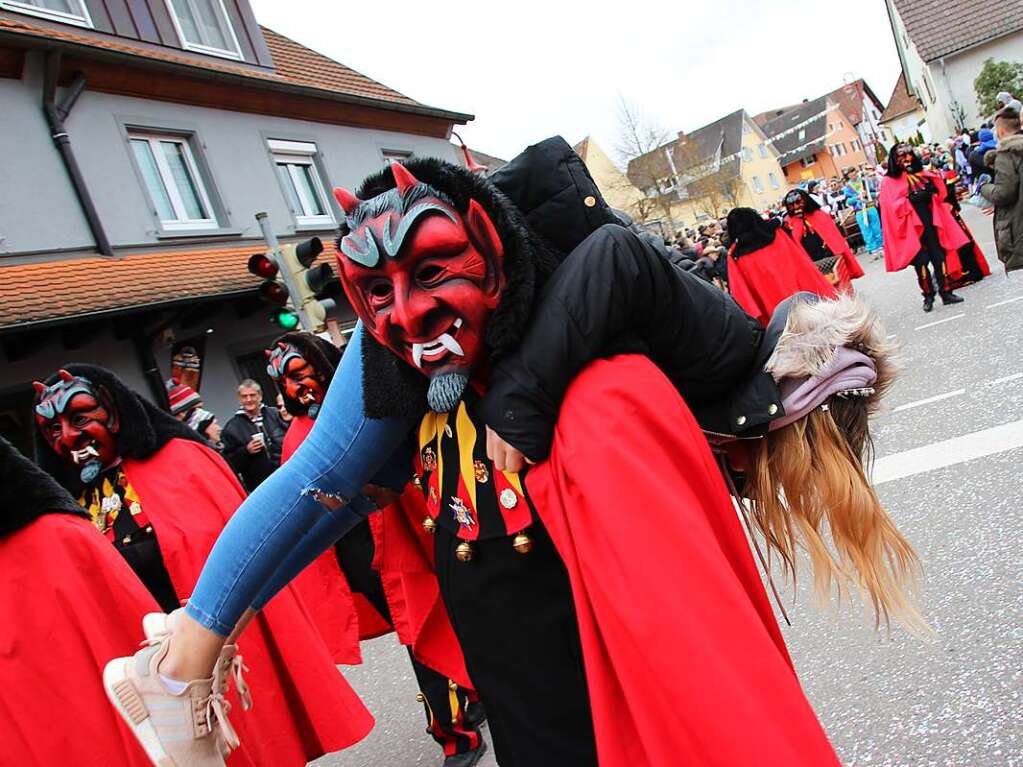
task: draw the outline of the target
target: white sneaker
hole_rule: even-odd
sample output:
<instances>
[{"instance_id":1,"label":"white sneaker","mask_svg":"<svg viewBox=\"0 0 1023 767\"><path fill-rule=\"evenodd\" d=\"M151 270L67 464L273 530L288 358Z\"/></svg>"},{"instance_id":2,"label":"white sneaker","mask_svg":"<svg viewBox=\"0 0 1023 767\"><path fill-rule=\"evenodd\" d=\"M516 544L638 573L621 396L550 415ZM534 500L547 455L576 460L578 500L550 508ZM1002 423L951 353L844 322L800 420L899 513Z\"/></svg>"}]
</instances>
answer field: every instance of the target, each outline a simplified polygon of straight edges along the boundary
<instances>
[{"instance_id":1,"label":"white sneaker","mask_svg":"<svg viewBox=\"0 0 1023 767\"><path fill-rule=\"evenodd\" d=\"M226 741L238 742L227 718L228 705L222 695L213 691L213 678L191 681L180 694L171 693L160 679L157 668L169 649L169 634L131 656L111 660L104 669L104 686L108 697L155 765L159 767L225 767L217 732Z\"/></svg>"}]
</instances>

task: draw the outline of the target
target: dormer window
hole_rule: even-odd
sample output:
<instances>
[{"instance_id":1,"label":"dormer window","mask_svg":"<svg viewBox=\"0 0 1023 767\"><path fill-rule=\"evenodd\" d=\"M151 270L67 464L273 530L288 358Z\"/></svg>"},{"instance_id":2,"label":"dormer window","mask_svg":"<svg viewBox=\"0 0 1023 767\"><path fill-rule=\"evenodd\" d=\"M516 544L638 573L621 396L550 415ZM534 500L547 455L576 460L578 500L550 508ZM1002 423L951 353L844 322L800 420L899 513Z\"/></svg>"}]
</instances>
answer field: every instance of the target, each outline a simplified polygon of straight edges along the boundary
<instances>
[{"instance_id":1,"label":"dormer window","mask_svg":"<svg viewBox=\"0 0 1023 767\"><path fill-rule=\"evenodd\" d=\"M222 0L166 0L176 29L185 49L212 55L235 59L242 59L236 36Z\"/></svg>"},{"instance_id":2,"label":"dormer window","mask_svg":"<svg viewBox=\"0 0 1023 767\"><path fill-rule=\"evenodd\" d=\"M87 27L93 26L84 0L0 0L0 8L33 15L50 20Z\"/></svg>"}]
</instances>

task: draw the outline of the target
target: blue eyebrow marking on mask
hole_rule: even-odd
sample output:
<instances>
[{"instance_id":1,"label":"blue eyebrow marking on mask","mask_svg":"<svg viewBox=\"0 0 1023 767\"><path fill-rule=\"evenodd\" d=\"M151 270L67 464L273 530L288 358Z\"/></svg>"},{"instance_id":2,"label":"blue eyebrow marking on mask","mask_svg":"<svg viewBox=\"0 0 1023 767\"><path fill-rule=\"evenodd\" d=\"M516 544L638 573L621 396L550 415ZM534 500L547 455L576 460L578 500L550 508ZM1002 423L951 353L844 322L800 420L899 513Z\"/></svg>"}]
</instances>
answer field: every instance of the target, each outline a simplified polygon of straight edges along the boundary
<instances>
[{"instance_id":1,"label":"blue eyebrow marking on mask","mask_svg":"<svg viewBox=\"0 0 1023 767\"><path fill-rule=\"evenodd\" d=\"M391 219L387 220L383 228L383 242L385 250L391 258L396 258L405 238L418 219L429 213L439 213L446 216L454 223L459 223L453 213L439 204L430 202L424 202L412 208L403 218L393 239L390 235L390 227Z\"/></svg>"}]
</instances>

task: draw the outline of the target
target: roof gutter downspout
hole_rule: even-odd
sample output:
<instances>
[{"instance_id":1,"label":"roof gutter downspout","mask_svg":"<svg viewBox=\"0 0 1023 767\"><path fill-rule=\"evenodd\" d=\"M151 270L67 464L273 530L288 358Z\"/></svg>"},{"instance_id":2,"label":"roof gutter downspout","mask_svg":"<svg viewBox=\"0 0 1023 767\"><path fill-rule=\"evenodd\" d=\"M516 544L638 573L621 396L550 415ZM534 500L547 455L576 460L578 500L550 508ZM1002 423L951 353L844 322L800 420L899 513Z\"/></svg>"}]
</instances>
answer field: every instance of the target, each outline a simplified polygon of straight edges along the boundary
<instances>
[{"instance_id":1,"label":"roof gutter downspout","mask_svg":"<svg viewBox=\"0 0 1023 767\"><path fill-rule=\"evenodd\" d=\"M95 242L97 250L104 256L114 255L110 244L73 151L64 122L86 85L86 78L79 72L58 105L56 101L57 82L61 63L61 53L57 51L48 51L46 60L43 89L43 108L53 141L63 161Z\"/></svg>"}]
</instances>

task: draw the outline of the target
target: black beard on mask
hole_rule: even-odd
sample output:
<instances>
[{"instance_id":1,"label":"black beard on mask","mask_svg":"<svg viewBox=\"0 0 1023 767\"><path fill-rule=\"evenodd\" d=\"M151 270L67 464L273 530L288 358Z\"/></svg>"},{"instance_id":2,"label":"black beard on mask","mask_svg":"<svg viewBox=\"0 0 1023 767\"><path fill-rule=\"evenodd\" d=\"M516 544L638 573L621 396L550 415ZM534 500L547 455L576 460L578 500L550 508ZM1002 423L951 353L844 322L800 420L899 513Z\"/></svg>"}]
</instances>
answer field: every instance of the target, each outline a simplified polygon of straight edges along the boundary
<instances>
[{"instance_id":1,"label":"black beard on mask","mask_svg":"<svg viewBox=\"0 0 1023 767\"><path fill-rule=\"evenodd\" d=\"M465 373L455 372L443 372L431 378L427 394L427 400L430 408L434 411L440 413L449 412L454 409L462 397L469 380Z\"/></svg>"}]
</instances>

